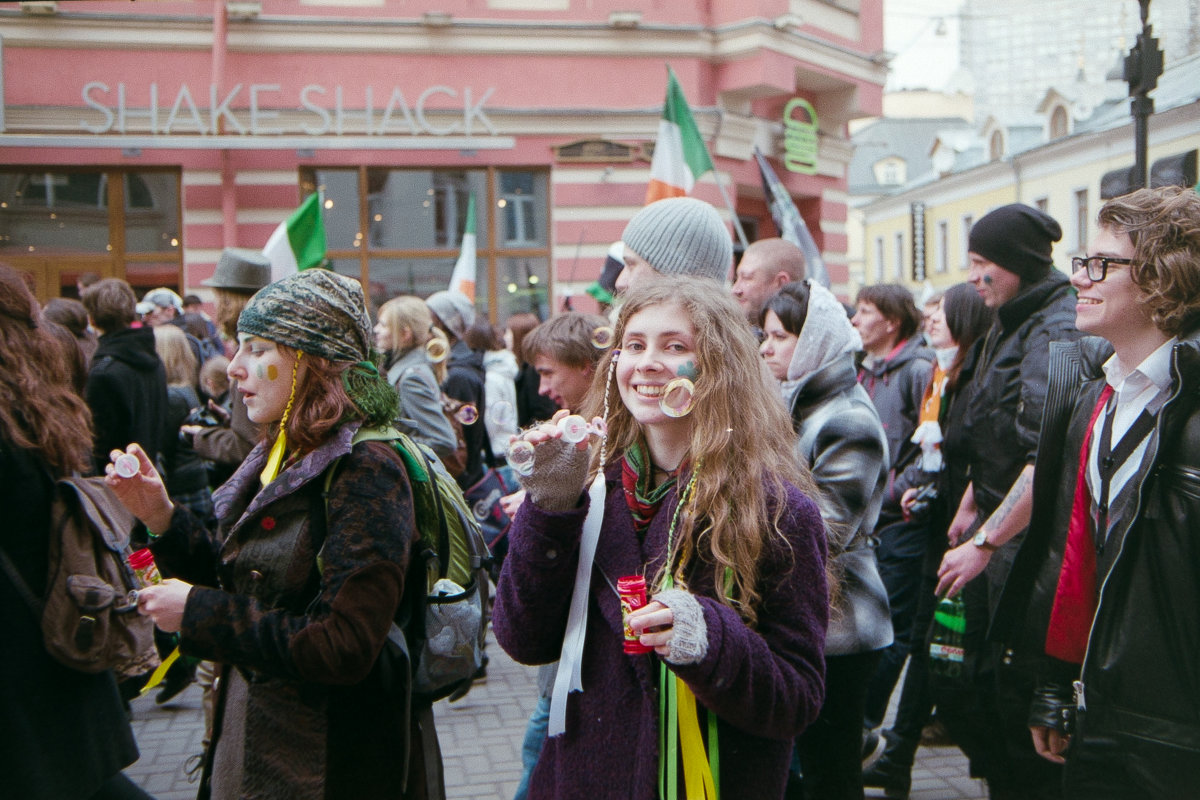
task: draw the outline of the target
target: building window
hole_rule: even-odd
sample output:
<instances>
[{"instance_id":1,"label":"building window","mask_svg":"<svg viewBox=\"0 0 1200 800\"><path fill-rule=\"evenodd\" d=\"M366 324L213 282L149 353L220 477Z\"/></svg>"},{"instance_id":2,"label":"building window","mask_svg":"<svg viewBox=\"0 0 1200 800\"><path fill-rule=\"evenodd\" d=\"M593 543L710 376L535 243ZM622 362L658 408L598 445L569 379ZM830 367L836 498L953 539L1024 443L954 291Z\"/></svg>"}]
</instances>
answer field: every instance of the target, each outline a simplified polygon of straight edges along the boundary
<instances>
[{"instance_id":1,"label":"building window","mask_svg":"<svg viewBox=\"0 0 1200 800\"><path fill-rule=\"evenodd\" d=\"M375 308L400 293L424 297L446 288L461 248L472 197L475 204L477 270L476 302L480 312L499 324L515 313L532 312L543 318L549 315L550 271L548 172L544 170L500 169L415 169L354 167L350 168L306 168L300 172L302 196L321 187L324 192L328 254L333 270L361 279Z\"/></svg>"},{"instance_id":2,"label":"building window","mask_svg":"<svg viewBox=\"0 0 1200 800\"><path fill-rule=\"evenodd\" d=\"M1086 189L1076 190L1074 195L1075 215L1075 252L1084 252L1087 244L1089 219L1088 204L1088 193Z\"/></svg>"},{"instance_id":3,"label":"building window","mask_svg":"<svg viewBox=\"0 0 1200 800\"><path fill-rule=\"evenodd\" d=\"M884 280L885 268L884 243L883 237L876 237L875 242L874 275L875 279L875 283L882 283Z\"/></svg>"},{"instance_id":4,"label":"building window","mask_svg":"<svg viewBox=\"0 0 1200 800\"><path fill-rule=\"evenodd\" d=\"M973 215L963 215L961 223L960 254L960 269L966 270L970 267L969 250L969 237L971 229L973 226Z\"/></svg>"},{"instance_id":5,"label":"building window","mask_svg":"<svg viewBox=\"0 0 1200 800\"><path fill-rule=\"evenodd\" d=\"M1069 134L1069 121L1067 112L1064 106L1058 105L1054 109L1051 115L1049 126L1049 138L1052 140L1064 137Z\"/></svg>"},{"instance_id":6,"label":"building window","mask_svg":"<svg viewBox=\"0 0 1200 800\"><path fill-rule=\"evenodd\" d=\"M994 131L989 140L989 159L992 161L1000 160L1004 155L1004 143L1003 134L999 131Z\"/></svg>"},{"instance_id":7,"label":"building window","mask_svg":"<svg viewBox=\"0 0 1200 800\"><path fill-rule=\"evenodd\" d=\"M937 226L936 259L935 269L940 274L945 274L948 270L948 223L945 221L938 221Z\"/></svg>"},{"instance_id":8,"label":"building window","mask_svg":"<svg viewBox=\"0 0 1200 800\"><path fill-rule=\"evenodd\" d=\"M883 186L898 186L904 184L907 178L906 162L900 158L892 156L877 162L874 166L874 172L877 183Z\"/></svg>"},{"instance_id":9,"label":"building window","mask_svg":"<svg viewBox=\"0 0 1200 800\"><path fill-rule=\"evenodd\" d=\"M126 279L138 293L160 285L180 290L182 279L180 176L179 169L71 169L57 166L44 168L28 167L0 168L0 259L28 275L39 299L77 296L76 279L87 272Z\"/></svg>"},{"instance_id":10,"label":"building window","mask_svg":"<svg viewBox=\"0 0 1200 800\"><path fill-rule=\"evenodd\" d=\"M898 282L903 282L904 278L905 257L904 234L898 232L895 236L894 245L895 264L894 265L894 279Z\"/></svg>"},{"instance_id":11,"label":"building window","mask_svg":"<svg viewBox=\"0 0 1200 800\"><path fill-rule=\"evenodd\" d=\"M1041 197L1034 200L1034 205L1036 208L1044 213L1048 213L1048 208L1049 204L1048 197Z\"/></svg>"}]
</instances>

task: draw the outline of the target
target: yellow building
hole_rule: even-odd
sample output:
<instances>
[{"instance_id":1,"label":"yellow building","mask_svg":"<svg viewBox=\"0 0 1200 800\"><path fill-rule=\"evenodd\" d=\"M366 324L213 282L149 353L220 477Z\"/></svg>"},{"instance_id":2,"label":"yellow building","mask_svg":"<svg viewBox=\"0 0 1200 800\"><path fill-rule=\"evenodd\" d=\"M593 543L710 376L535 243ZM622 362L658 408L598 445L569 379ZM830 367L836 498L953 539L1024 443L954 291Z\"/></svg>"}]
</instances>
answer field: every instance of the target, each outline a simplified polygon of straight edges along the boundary
<instances>
[{"instance_id":1,"label":"yellow building","mask_svg":"<svg viewBox=\"0 0 1200 800\"><path fill-rule=\"evenodd\" d=\"M945 287L967 279L967 235L974 221L998 206L1018 202L1038 207L1058 220L1064 232L1053 253L1054 263L1063 270L1069 258L1083 253L1090 235L1095 232L1095 214L1106 198L1120 193L1124 171L1134 163L1134 127L1128 98L1101 107L1085 120L1072 125L1068 99L1051 90L1037 110L1044 120L1041 130L1015 126L1006 129L989 118L968 148L960 141L934 140L929 155L935 171L855 208L861 226L861 240L851 236L851 294L864 284L903 282L919 293L923 286ZM1157 108L1149 121L1148 160L1151 186L1172 184L1197 185L1196 164L1200 141L1200 55L1169 66L1152 95Z\"/></svg>"}]
</instances>

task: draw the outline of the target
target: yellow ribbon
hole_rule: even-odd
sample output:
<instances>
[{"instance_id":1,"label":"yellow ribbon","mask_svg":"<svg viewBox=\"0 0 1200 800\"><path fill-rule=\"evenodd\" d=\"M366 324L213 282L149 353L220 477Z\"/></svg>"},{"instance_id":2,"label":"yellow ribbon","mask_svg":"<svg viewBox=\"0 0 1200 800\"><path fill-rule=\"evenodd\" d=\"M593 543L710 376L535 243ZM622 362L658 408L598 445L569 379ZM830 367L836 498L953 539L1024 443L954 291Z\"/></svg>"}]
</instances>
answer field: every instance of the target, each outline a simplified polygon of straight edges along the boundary
<instances>
[{"instance_id":1,"label":"yellow ribbon","mask_svg":"<svg viewBox=\"0 0 1200 800\"><path fill-rule=\"evenodd\" d=\"M695 697L685 682L676 676L674 679L676 684L680 743L686 793L688 800L717 800L716 788L714 778L700 730Z\"/></svg>"},{"instance_id":2,"label":"yellow ribbon","mask_svg":"<svg viewBox=\"0 0 1200 800\"><path fill-rule=\"evenodd\" d=\"M260 475L260 480L264 488L276 478L282 465L286 452L286 427L295 397L298 366L303 353L297 350L296 359L293 363L289 398L281 419L278 434L267 459L266 465Z\"/></svg>"},{"instance_id":3,"label":"yellow ribbon","mask_svg":"<svg viewBox=\"0 0 1200 800\"><path fill-rule=\"evenodd\" d=\"M161 663L154 671L139 693L139 697L145 695L151 690L161 683L169 669L181 655L179 648L177 646Z\"/></svg>"}]
</instances>

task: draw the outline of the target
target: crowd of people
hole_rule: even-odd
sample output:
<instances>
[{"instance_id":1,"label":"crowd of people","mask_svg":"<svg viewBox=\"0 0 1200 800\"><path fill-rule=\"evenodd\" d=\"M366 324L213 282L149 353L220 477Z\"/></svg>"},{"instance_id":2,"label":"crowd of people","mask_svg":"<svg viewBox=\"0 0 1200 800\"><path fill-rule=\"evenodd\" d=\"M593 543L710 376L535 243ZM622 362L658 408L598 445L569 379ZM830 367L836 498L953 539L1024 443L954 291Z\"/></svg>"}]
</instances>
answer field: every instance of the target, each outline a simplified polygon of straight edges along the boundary
<instances>
[{"instance_id":1,"label":"crowd of people","mask_svg":"<svg viewBox=\"0 0 1200 800\"><path fill-rule=\"evenodd\" d=\"M198 298L104 278L40 307L17 271L0 264L0 485L14 516L0 534L0 548L36 591L44 588L52 481L72 473L99 474L138 521L132 544L152 551L165 580L138 592L138 611L153 618L160 655L182 654L161 679L78 674L54 662L9 584L0 582L13 656L0 659L0 703L14 743L0 751L0 768L22 798L146 798L120 771L138 758L126 715L131 697L156 688L162 704L196 681L205 689L205 752L199 763L201 798L436 798L445 794L432 714L397 715L384 657L392 623L405 620L419 586L409 573L420 537L407 465L385 438L397 429L429 449L467 494L498 480L507 530L495 541L494 639L519 663L540 666L516 798L863 798L865 786L908 797L915 754L932 722L961 750L993 799L1189 797L1200 776L1199 541L1187 521L1200 502L1200 194L1164 187L1109 200L1099 212L1095 235L1064 275L1050 257L1062 229L1045 211L1017 203L993 209L970 229L968 280L918 300L901 284L865 286L849 307L807 275L803 251L781 238L753 242L736 261L728 228L712 205L690 198L663 199L637 212L621 235L615 306L599 314L512 315L500 331L459 292L394 297L372 312L357 281L317 268L271 282L271 264L258 252L226 248L210 280L212 320ZM961 649L930 654L946 598L962 600ZM132 476L113 466L124 455L139 463Z\"/></svg>"}]
</instances>

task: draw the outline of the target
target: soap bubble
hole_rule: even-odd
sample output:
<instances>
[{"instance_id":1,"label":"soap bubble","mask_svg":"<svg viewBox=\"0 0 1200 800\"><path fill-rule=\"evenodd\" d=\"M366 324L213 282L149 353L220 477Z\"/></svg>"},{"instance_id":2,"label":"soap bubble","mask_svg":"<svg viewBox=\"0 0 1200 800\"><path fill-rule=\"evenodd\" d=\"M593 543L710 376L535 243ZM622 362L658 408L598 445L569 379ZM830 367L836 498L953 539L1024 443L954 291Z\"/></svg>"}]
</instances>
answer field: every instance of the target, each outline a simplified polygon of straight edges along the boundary
<instances>
[{"instance_id":1,"label":"soap bubble","mask_svg":"<svg viewBox=\"0 0 1200 800\"><path fill-rule=\"evenodd\" d=\"M492 424L498 427L503 427L513 425L516 420L516 414L512 404L505 401L498 401L488 405L487 418Z\"/></svg>"},{"instance_id":2,"label":"soap bubble","mask_svg":"<svg viewBox=\"0 0 1200 800\"><path fill-rule=\"evenodd\" d=\"M449 354L449 347L445 340L436 337L431 339L426 343L425 350L428 361L435 364L445 361Z\"/></svg>"},{"instance_id":3,"label":"soap bubble","mask_svg":"<svg viewBox=\"0 0 1200 800\"><path fill-rule=\"evenodd\" d=\"M677 377L669 382L665 387L660 402L660 410L669 417L679 418L687 415L693 408L694 404L695 386L689 378Z\"/></svg>"},{"instance_id":4,"label":"soap bubble","mask_svg":"<svg viewBox=\"0 0 1200 800\"><path fill-rule=\"evenodd\" d=\"M478 421L479 417L478 409L472 404L463 404L455 413L455 418L463 425L471 425Z\"/></svg>"},{"instance_id":5,"label":"soap bubble","mask_svg":"<svg viewBox=\"0 0 1200 800\"><path fill-rule=\"evenodd\" d=\"M137 475L140 470L140 463L137 457L132 454L125 453L118 457L114 463L115 473L122 478L128 479Z\"/></svg>"},{"instance_id":6,"label":"soap bubble","mask_svg":"<svg viewBox=\"0 0 1200 800\"><path fill-rule=\"evenodd\" d=\"M517 439L510 444L507 455L507 463L518 474L524 476L531 474L534 463L534 445L525 439Z\"/></svg>"},{"instance_id":7,"label":"soap bubble","mask_svg":"<svg viewBox=\"0 0 1200 800\"><path fill-rule=\"evenodd\" d=\"M562 439L570 443L577 443L586 439L589 433L589 427L586 421L582 416L576 415L569 415L562 418L558 423L558 427L562 434Z\"/></svg>"},{"instance_id":8,"label":"soap bubble","mask_svg":"<svg viewBox=\"0 0 1200 800\"><path fill-rule=\"evenodd\" d=\"M614 340L614 329L610 326L599 326L593 330L591 340L592 345L598 349L605 349L611 346Z\"/></svg>"}]
</instances>

